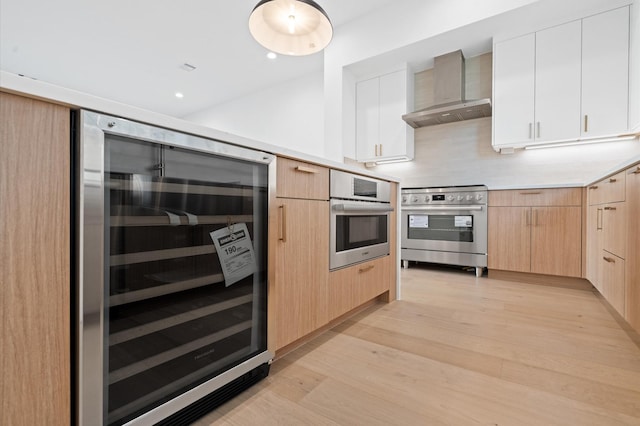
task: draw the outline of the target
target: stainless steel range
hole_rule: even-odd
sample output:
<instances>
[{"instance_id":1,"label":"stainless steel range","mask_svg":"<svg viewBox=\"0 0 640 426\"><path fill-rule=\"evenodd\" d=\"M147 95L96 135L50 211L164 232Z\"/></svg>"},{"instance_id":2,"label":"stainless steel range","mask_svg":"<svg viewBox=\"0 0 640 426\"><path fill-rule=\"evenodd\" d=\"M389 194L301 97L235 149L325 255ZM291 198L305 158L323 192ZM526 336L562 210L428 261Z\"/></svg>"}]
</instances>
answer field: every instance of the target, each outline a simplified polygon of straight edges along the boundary
<instances>
[{"instance_id":1,"label":"stainless steel range","mask_svg":"<svg viewBox=\"0 0 640 426\"><path fill-rule=\"evenodd\" d=\"M476 267L476 276L480 276L487 265L487 200L488 192L486 186L463 186L461 187L427 188L405 188L401 190L401 224L402 228L401 247L401 257L404 267L408 267L408 261L415 261Z\"/></svg>"}]
</instances>

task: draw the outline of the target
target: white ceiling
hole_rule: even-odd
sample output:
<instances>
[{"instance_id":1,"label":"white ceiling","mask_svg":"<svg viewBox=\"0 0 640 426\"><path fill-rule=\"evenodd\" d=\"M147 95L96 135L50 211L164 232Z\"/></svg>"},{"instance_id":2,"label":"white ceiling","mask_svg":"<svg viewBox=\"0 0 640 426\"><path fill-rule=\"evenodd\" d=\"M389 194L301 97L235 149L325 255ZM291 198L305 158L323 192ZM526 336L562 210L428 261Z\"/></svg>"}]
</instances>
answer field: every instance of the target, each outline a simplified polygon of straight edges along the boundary
<instances>
[{"instance_id":1,"label":"white ceiling","mask_svg":"<svg viewBox=\"0 0 640 426\"><path fill-rule=\"evenodd\" d=\"M0 0L0 69L170 115L180 117L216 104L322 69L323 53L302 57L281 56L274 60L267 59L265 49L254 41L248 30L248 16L259 0L110 0ZM338 32L341 25L392 2L398 4L403 0L319 0ZM189 73L180 67L186 62L197 69ZM175 98L176 91L184 93L184 99Z\"/></svg>"},{"instance_id":2,"label":"white ceiling","mask_svg":"<svg viewBox=\"0 0 640 426\"><path fill-rule=\"evenodd\" d=\"M267 59L265 49L253 40L248 30L248 17L257 0L0 0L0 69L172 116L182 117L204 109L323 69L323 53L302 57L279 56L275 61ZM348 66L355 76L383 70L389 63L410 62L415 70L431 67L434 56L462 48L467 58L491 50L493 37L511 33L523 33L565 21L588 10L611 8L632 0L535 0L529 5L388 52ZM340 34L340 27L384 7L405 7L411 14L411 4L419 0L316 0L331 18L335 34ZM180 67L186 63L196 66L195 71L187 72ZM396 22L380 30L392 32ZM175 98L176 91L184 93L184 99ZM444 1L420 0L433 2L442 6Z\"/></svg>"}]
</instances>

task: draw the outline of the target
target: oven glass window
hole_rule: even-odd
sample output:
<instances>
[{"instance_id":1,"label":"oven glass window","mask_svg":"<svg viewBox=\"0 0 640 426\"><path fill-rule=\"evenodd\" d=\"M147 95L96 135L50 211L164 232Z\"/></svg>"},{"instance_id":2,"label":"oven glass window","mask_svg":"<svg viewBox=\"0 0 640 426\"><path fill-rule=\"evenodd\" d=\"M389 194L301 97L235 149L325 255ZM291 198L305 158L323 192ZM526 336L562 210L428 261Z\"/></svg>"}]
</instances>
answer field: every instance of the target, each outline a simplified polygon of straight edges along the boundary
<instances>
[{"instance_id":1,"label":"oven glass window","mask_svg":"<svg viewBox=\"0 0 640 426\"><path fill-rule=\"evenodd\" d=\"M359 248L387 242L387 214L383 215L340 215L336 216L336 252Z\"/></svg>"},{"instance_id":2,"label":"oven glass window","mask_svg":"<svg viewBox=\"0 0 640 426\"><path fill-rule=\"evenodd\" d=\"M414 240L434 240L449 241L474 242L473 229L473 215L434 215L418 214L408 216L408 238Z\"/></svg>"}]
</instances>

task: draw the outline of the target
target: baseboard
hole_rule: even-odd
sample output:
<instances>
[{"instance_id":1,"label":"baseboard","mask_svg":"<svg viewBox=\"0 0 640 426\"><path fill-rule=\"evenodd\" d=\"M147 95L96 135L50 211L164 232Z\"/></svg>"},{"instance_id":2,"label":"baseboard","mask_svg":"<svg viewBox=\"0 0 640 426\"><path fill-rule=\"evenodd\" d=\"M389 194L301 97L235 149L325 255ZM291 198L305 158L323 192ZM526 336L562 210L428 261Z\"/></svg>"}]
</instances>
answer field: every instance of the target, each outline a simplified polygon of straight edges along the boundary
<instances>
[{"instance_id":1,"label":"baseboard","mask_svg":"<svg viewBox=\"0 0 640 426\"><path fill-rule=\"evenodd\" d=\"M489 269L488 272L488 277L494 279L514 281L522 282L530 284L542 285L574 289L588 291L592 291L595 289L588 280L581 278L528 273Z\"/></svg>"}]
</instances>

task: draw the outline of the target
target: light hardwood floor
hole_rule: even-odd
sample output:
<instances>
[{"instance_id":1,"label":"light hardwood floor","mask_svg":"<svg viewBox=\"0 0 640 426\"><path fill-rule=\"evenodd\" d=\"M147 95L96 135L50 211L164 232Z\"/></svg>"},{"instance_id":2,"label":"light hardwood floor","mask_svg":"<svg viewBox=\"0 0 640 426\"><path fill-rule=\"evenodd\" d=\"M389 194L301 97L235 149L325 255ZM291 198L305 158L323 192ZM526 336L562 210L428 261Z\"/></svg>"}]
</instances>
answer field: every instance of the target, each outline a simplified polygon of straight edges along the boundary
<instances>
[{"instance_id":1,"label":"light hardwood floor","mask_svg":"<svg viewBox=\"0 0 640 426\"><path fill-rule=\"evenodd\" d=\"M373 306L274 363L269 377L199 421L197 425L493 425L640 425L640 347L638 335L624 329L600 297L590 291L478 278L472 273L414 266L402 272L402 301Z\"/></svg>"}]
</instances>

